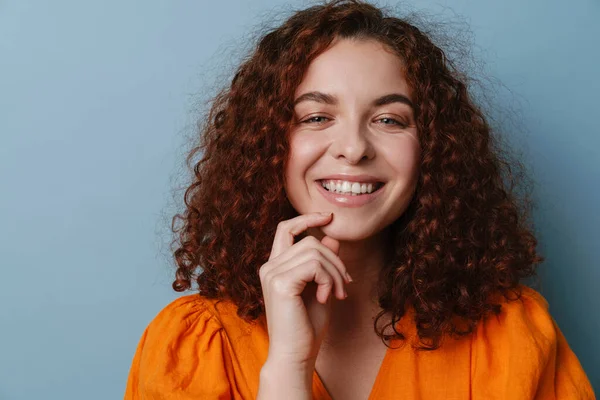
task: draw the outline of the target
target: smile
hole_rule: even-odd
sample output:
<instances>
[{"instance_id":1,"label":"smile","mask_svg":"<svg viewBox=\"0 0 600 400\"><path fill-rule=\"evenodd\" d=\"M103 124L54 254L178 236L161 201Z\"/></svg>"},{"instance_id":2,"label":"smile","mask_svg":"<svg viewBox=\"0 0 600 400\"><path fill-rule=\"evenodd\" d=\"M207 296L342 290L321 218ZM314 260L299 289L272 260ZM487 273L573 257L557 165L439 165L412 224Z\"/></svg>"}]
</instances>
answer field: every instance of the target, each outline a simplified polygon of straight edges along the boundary
<instances>
[{"instance_id":1,"label":"smile","mask_svg":"<svg viewBox=\"0 0 600 400\"><path fill-rule=\"evenodd\" d=\"M342 194L353 195L359 195L367 193L372 193L384 185L382 182L367 182L365 183L353 181L349 181L335 180L328 179L326 180L320 180L320 182L328 191Z\"/></svg>"},{"instance_id":2,"label":"smile","mask_svg":"<svg viewBox=\"0 0 600 400\"><path fill-rule=\"evenodd\" d=\"M315 181L317 189L324 198L331 203L337 206L346 207L360 207L370 203L377 199L385 186L385 184L381 182L371 184L360 184L361 193L350 193L331 191L325 187L322 180ZM344 189L348 190L348 184ZM336 189L341 186L336 185ZM370 188L372 191L369 193L368 191ZM354 187L356 192L357 186ZM365 191L363 194L363 187ZM368 185L372 186L369 188Z\"/></svg>"}]
</instances>

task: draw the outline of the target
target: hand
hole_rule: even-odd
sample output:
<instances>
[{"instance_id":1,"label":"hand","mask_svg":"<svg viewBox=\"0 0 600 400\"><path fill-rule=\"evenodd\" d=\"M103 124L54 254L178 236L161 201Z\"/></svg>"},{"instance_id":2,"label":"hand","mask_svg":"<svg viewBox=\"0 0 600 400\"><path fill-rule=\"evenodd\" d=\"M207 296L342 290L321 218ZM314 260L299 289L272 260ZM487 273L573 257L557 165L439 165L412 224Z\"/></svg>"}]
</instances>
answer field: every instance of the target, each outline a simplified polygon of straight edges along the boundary
<instances>
[{"instance_id":1,"label":"hand","mask_svg":"<svg viewBox=\"0 0 600 400\"><path fill-rule=\"evenodd\" d=\"M332 218L332 214L311 213L280 222L277 228L268 262L261 266L259 271L265 306L269 338L269 360L282 361L294 367L314 367L319 349L330 320L331 312L331 294L342 301L346 296L344 284L350 282L345 266L337 254L340 242L326 235L321 241L310 235L294 244L294 237L309 228L328 224ZM312 296L316 296L318 303L314 301Z\"/></svg>"}]
</instances>

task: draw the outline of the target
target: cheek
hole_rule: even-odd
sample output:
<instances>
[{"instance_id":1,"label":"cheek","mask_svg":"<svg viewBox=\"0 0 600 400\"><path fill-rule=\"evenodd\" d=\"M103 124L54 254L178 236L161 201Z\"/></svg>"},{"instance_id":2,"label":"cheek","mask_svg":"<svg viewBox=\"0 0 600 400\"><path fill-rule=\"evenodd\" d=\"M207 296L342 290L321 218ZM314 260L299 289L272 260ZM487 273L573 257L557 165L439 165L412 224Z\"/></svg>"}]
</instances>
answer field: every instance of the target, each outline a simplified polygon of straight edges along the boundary
<instances>
[{"instance_id":1,"label":"cheek","mask_svg":"<svg viewBox=\"0 0 600 400\"><path fill-rule=\"evenodd\" d=\"M321 147L323 147L318 138L308 134L293 137L290 141L290 150L288 166L286 174L291 179L294 177L303 177L308 169L317 162L321 154Z\"/></svg>"},{"instance_id":2,"label":"cheek","mask_svg":"<svg viewBox=\"0 0 600 400\"><path fill-rule=\"evenodd\" d=\"M323 146L322 133L318 132L311 132L305 131L303 132L299 132L290 139L290 153L295 157L299 159L307 159L315 156L315 153L317 153L319 148Z\"/></svg>"},{"instance_id":3,"label":"cheek","mask_svg":"<svg viewBox=\"0 0 600 400\"><path fill-rule=\"evenodd\" d=\"M420 167L420 160L421 150L419 144L414 140L406 140L401 143L395 143L382 147L382 151L385 153L385 157L396 172L403 175L411 175L418 174Z\"/></svg>"},{"instance_id":4,"label":"cheek","mask_svg":"<svg viewBox=\"0 0 600 400\"><path fill-rule=\"evenodd\" d=\"M305 211L302 206L305 196L307 196L307 189L308 181L315 177L310 176L310 170L318 161L322 153L320 149L323 147L314 135L306 134L290 138L290 148L289 157L285 173L285 181L284 188L288 199L294 208L299 212Z\"/></svg>"},{"instance_id":5,"label":"cheek","mask_svg":"<svg viewBox=\"0 0 600 400\"><path fill-rule=\"evenodd\" d=\"M306 190L306 185L302 175L299 174L301 166L294 162L299 160L297 160L290 159L285 175L284 190L286 196L292 207L300 214L304 213L302 205L305 201L303 200Z\"/></svg>"}]
</instances>

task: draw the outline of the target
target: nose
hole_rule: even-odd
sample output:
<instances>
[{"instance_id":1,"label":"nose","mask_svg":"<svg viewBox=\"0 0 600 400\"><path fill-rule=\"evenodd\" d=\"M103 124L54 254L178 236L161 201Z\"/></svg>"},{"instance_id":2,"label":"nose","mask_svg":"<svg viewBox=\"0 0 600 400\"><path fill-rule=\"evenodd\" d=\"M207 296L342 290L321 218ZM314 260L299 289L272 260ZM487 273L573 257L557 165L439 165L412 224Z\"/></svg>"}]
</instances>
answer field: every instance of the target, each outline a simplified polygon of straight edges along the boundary
<instances>
[{"instance_id":1,"label":"nose","mask_svg":"<svg viewBox=\"0 0 600 400\"><path fill-rule=\"evenodd\" d=\"M364 159L368 160L374 158L374 148L371 142L366 129L358 124L356 124L351 127L341 128L339 132L335 133L333 141L329 148L329 151L332 156L337 159L344 158L348 164L356 164L360 162Z\"/></svg>"}]
</instances>

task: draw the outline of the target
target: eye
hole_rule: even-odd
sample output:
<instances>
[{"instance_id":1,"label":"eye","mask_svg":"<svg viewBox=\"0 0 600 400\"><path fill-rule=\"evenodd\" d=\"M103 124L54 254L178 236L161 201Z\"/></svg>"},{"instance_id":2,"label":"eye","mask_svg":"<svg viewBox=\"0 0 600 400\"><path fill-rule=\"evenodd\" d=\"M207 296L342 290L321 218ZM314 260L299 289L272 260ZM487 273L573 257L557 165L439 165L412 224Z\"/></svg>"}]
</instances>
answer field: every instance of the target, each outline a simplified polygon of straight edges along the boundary
<instances>
[{"instance_id":1,"label":"eye","mask_svg":"<svg viewBox=\"0 0 600 400\"><path fill-rule=\"evenodd\" d=\"M327 122L323 120L331 120L325 116L321 116L317 115L318 116L313 116L300 122L300 123L305 124L315 123L318 125L322 124ZM377 121L388 121L383 123L385 124L383 125L394 125L405 128L409 125L405 123L392 118L386 117L382 118L381 118Z\"/></svg>"},{"instance_id":2,"label":"eye","mask_svg":"<svg viewBox=\"0 0 600 400\"><path fill-rule=\"evenodd\" d=\"M392 118L386 117L382 118L381 118L377 121L390 121L393 123L384 123L384 125L396 125L401 127L405 127L409 126L405 123Z\"/></svg>"},{"instance_id":3,"label":"eye","mask_svg":"<svg viewBox=\"0 0 600 400\"><path fill-rule=\"evenodd\" d=\"M300 122L300 123L307 124L313 122L314 122L319 125L320 124L324 123L322 122L315 121L315 119L326 119L328 120L329 118L322 116L314 116L305 120Z\"/></svg>"}]
</instances>

